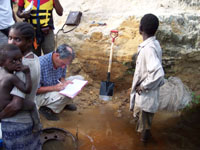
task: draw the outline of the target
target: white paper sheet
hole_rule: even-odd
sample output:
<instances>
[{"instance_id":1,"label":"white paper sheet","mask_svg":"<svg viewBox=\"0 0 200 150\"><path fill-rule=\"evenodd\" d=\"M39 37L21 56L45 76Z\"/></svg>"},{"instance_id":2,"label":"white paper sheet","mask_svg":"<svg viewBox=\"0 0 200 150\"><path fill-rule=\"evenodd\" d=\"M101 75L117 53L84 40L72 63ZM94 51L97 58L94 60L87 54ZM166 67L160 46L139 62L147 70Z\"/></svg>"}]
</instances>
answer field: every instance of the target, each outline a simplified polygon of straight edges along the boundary
<instances>
[{"instance_id":1,"label":"white paper sheet","mask_svg":"<svg viewBox=\"0 0 200 150\"><path fill-rule=\"evenodd\" d=\"M69 97L72 98L74 98L82 89L88 82L89 81L83 80L75 79L71 81L74 83L72 84L68 84L65 88L65 89L59 92L59 93Z\"/></svg>"}]
</instances>

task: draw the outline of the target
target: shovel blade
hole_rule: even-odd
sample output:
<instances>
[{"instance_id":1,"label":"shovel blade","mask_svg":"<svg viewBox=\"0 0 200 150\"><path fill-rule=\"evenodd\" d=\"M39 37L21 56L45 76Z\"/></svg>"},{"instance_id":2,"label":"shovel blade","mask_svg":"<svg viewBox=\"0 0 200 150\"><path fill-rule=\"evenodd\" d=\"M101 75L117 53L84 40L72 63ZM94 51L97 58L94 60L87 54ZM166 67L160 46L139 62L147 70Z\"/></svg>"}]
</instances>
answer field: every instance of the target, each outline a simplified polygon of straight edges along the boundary
<instances>
[{"instance_id":1,"label":"shovel blade","mask_svg":"<svg viewBox=\"0 0 200 150\"><path fill-rule=\"evenodd\" d=\"M100 98L104 100L111 100L113 95L114 87L114 83L113 82L103 81L102 83L101 81L100 94Z\"/></svg>"}]
</instances>

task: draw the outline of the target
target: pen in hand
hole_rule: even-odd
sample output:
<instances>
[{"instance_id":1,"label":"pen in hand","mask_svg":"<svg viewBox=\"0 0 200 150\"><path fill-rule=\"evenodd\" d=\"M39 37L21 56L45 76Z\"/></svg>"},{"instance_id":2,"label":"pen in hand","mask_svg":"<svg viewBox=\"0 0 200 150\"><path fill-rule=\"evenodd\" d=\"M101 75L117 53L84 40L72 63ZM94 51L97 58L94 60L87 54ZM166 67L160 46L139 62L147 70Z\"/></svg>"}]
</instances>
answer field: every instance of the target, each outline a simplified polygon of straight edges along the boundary
<instances>
[{"instance_id":1,"label":"pen in hand","mask_svg":"<svg viewBox=\"0 0 200 150\"><path fill-rule=\"evenodd\" d=\"M60 80L56 80L61 84L63 84Z\"/></svg>"}]
</instances>

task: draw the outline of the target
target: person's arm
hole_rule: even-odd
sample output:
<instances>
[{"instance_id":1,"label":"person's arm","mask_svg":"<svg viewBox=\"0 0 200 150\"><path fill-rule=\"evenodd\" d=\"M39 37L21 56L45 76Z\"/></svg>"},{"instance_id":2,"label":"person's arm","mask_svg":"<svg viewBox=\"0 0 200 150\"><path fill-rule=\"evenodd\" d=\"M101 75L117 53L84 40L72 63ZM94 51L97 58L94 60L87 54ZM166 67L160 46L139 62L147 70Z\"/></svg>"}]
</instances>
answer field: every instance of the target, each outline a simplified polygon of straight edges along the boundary
<instances>
[{"instance_id":1,"label":"person's arm","mask_svg":"<svg viewBox=\"0 0 200 150\"><path fill-rule=\"evenodd\" d=\"M63 14L63 8L60 3L59 0L54 0L54 7L56 11L56 13L60 16L64 15Z\"/></svg>"},{"instance_id":2,"label":"person's arm","mask_svg":"<svg viewBox=\"0 0 200 150\"><path fill-rule=\"evenodd\" d=\"M139 89L140 87L142 91L143 90L150 89L150 90L158 87L161 82L164 78L164 73L161 62L160 61L156 53L156 50L152 47L146 51L146 53L145 57L147 64L147 72L148 70L147 78L139 85Z\"/></svg>"},{"instance_id":3,"label":"person's arm","mask_svg":"<svg viewBox=\"0 0 200 150\"><path fill-rule=\"evenodd\" d=\"M65 80L65 78L61 78L60 81L61 83L65 85L65 87L69 84L73 84L73 82L69 80Z\"/></svg>"},{"instance_id":4,"label":"person's arm","mask_svg":"<svg viewBox=\"0 0 200 150\"><path fill-rule=\"evenodd\" d=\"M13 98L11 102L0 112L0 119L1 119L14 116L14 115L22 109L23 105L23 101L24 99L20 97L16 96L13 96Z\"/></svg>"},{"instance_id":5,"label":"person's arm","mask_svg":"<svg viewBox=\"0 0 200 150\"><path fill-rule=\"evenodd\" d=\"M24 8L25 7L19 6L18 5L17 16L20 18L26 18L26 19L30 18L30 12L32 11L23 12Z\"/></svg>"},{"instance_id":6,"label":"person's arm","mask_svg":"<svg viewBox=\"0 0 200 150\"><path fill-rule=\"evenodd\" d=\"M13 18L15 22L17 22L14 10L13 9L13 2L14 1L10 0L10 3L12 11Z\"/></svg>"},{"instance_id":7,"label":"person's arm","mask_svg":"<svg viewBox=\"0 0 200 150\"><path fill-rule=\"evenodd\" d=\"M29 110L27 111L32 110L34 110L32 109L37 106L34 106L37 104L33 103L35 102L27 99L23 101L23 110Z\"/></svg>"},{"instance_id":8,"label":"person's arm","mask_svg":"<svg viewBox=\"0 0 200 150\"><path fill-rule=\"evenodd\" d=\"M17 22L16 15L15 17L15 12L13 11L12 10L13 14L13 18L15 22Z\"/></svg>"},{"instance_id":9,"label":"person's arm","mask_svg":"<svg viewBox=\"0 0 200 150\"><path fill-rule=\"evenodd\" d=\"M14 85L15 86L21 91L27 94L29 94L31 91L32 87L32 83L31 79L30 70L28 66L22 66L22 68L20 69L25 75L26 80L25 83L20 80L17 76L13 75L12 80L12 82Z\"/></svg>"},{"instance_id":10,"label":"person's arm","mask_svg":"<svg viewBox=\"0 0 200 150\"><path fill-rule=\"evenodd\" d=\"M18 6L18 8L17 13L16 13L19 18L23 18L21 15L24 8L20 6Z\"/></svg>"},{"instance_id":11,"label":"person's arm","mask_svg":"<svg viewBox=\"0 0 200 150\"><path fill-rule=\"evenodd\" d=\"M64 89L65 87L65 85L61 83L59 83L53 86L43 86L42 88L42 85L39 89L38 87L37 94L40 94L48 92L59 91Z\"/></svg>"},{"instance_id":12,"label":"person's arm","mask_svg":"<svg viewBox=\"0 0 200 150\"><path fill-rule=\"evenodd\" d=\"M11 1L12 12L14 21L17 22L17 21L14 10L13 9L13 2Z\"/></svg>"}]
</instances>

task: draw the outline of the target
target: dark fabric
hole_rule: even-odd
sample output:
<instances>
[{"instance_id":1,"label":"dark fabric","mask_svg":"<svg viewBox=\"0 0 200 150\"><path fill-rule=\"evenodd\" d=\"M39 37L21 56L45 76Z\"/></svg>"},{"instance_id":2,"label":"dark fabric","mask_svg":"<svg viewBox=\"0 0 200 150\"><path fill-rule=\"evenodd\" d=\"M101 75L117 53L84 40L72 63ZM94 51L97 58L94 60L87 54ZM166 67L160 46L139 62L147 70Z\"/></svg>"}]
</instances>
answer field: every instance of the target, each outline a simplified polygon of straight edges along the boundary
<instances>
[{"instance_id":1,"label":"dark fabric","mask_svg":"<svg viewBox=\"0 0 200 150\"><path fill-rule=\"evenodd\" d=\"M152 122L154 115L154 113L152 113L146 112L142 110L138 107L136 107L138 106L134 107L134 120L135 120L137 124L136 127L136 131L138 132L142 132L146 130L150 130L151 128Z\"/></svg>"},{"instance_id":2,"label":"dark fabric","mask_svg":"<svg viewBox=\"0 0 200 150\"><path fill-rule=\"evenodd\" d=\"M43 106L42 107L41 106L39 110L40 114L41 114L48 120L56 121L59 120L59 116L58 118L57 114L54 113L50 108Z\"/></svg>"},{"instance_id":3,"label":"dark fabric","mask_svg":"<svg viewBox=\"0 0 200 150\"><path fill-rule=\"evenodd\" d=\"M45 10L32 10L31 13L34 14L35 13L36 15L37 12L41 13L45 13L47 11ZM48 10L48 13L52 13L52 10Z\"/></svg>"},{"instance_id":4,"label":"dark fabric","mask_svg":"<svg viewBox=\"0 0 200 150\"><path fill-rule=\"evenodd\" d=\"M32 132L33 123L24 123L8 122L2 121L1 123L2 129L2 133L3 145L6 150L41 150L41 143L39 138L40 134L39 132L35 133Z\"/></svg>"},{"instance_id":5,"label":"dark fabric","mask_svg":"<svg viewBox=\"0 0 200 150\"><path fill-rule=\"evenodd\" d=\"M1 30L0 31L8 37L9 32L10 28L9 26L8 28Z\"/></svg>"},{"instance_id":6,"label":"dark fabric","mask_svg":"<svg viewBox=\"0 0 200 150\"><path fill-rule=\"evenodd\" d=\"M31 19L38 19L36 18L42 19L46 19L46 16L31 16ZM51 18L50 14L47 18Z\"/></svg>"}]
</instances>

